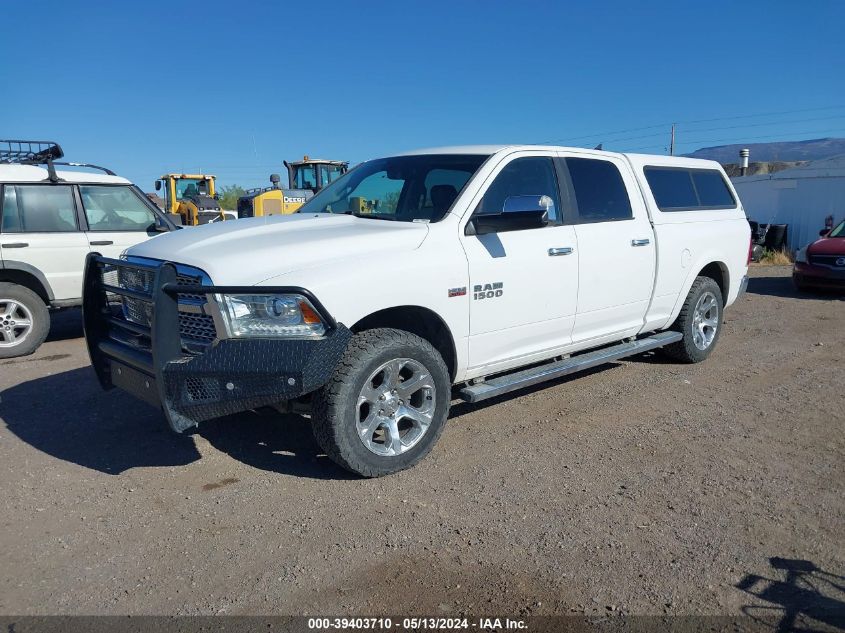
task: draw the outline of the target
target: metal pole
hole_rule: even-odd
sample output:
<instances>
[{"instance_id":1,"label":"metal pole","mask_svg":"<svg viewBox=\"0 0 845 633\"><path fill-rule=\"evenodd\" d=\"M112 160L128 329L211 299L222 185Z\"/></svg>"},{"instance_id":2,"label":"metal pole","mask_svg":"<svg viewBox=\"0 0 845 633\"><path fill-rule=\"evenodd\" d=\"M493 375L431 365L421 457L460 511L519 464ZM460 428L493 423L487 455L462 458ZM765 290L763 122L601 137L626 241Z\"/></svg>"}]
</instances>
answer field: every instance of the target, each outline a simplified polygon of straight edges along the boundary
<instances>
[{"instance_id":1,"label":"metal pole","mask_svg":"<svg viewBox=\"0 0 845 633\"><path fill-rule=\"evenodd\" d=\"M670 145L669 150L670 156L674 156L675 144L675 125L673 122L671 129L671 134Z\"/></svg>"}]
</instances>

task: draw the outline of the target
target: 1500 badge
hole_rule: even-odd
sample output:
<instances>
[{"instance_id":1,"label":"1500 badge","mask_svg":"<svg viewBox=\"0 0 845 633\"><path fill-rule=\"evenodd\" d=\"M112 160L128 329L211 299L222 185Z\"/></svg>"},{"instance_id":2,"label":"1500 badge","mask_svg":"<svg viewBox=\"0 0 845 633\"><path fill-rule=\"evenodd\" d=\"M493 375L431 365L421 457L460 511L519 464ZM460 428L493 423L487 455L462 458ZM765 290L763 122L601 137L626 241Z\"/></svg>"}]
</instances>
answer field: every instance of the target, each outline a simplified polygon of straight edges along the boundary
<instances>
[{"instance_id":1,"label":"1500 badge","mask_svg":"<svg viewBox=\"0 0 845 633\"><path fill-rule=\"evenodd\" d=\"M476 300L488 299L501 297L503 294L503 282L495 282L491 283L473 285L473 299Z\"/></svg>"}]
</instances>

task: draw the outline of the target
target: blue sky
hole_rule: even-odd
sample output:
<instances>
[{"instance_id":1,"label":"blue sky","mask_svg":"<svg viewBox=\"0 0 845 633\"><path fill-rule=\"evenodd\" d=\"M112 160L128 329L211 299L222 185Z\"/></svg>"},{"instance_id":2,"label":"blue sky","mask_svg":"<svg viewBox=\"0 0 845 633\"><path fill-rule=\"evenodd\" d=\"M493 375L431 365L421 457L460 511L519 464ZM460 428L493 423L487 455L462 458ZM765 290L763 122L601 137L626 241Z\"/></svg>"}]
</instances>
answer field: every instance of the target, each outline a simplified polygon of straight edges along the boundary
<instances>
[{"instance_id":1,"label":"blue sky","mask_svg":"<svg viewBox=\"0 0 845 633\"><path fill-rule=\"evenodd\" d=\"M281 161L310 156L358 161L414 147L473 143L544 142L663 153L668 143L670 123L677 122L679 152L725 143L845 136L845 3L832 1L595 2L431 0L424 2L234 2L4 1L1 61L0 137L59 140L69 159L106 165L150 191L154 178L171 169L217 173L221 185L262 186L272 171L283 173Z\"/></svg>"}]
</instances>

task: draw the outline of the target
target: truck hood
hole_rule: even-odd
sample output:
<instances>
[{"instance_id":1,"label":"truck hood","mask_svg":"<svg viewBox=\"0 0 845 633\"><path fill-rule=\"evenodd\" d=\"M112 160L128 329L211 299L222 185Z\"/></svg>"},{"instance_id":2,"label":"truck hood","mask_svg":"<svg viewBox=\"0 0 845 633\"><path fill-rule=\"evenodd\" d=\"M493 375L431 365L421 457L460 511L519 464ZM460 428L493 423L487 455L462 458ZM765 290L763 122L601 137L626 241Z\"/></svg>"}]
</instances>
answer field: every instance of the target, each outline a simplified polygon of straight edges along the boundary
<instances>
[{"instance_id":1,"label":"truck hood","mask_svg":"<svg viewBox=\"0 0 845 633\"><path fill-rule=\"evenodd\" d=\"M428 232L427 224L359 218L347 215L319 214L295 214L291 215L239 219L176 230L130 248L125 255L185 264L205 270L215 285L256 285L267 279L301 269L368 255L379 255L414 250L421 244Z\"/></svg>"}]
</instances>

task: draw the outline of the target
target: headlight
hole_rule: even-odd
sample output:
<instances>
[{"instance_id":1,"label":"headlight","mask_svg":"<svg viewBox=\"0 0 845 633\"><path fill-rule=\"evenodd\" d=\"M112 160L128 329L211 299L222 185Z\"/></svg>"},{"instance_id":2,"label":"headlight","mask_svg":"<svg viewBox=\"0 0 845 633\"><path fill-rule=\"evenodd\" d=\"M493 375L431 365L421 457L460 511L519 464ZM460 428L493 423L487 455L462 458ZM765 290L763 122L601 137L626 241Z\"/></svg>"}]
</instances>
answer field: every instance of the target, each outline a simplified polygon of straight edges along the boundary
<instances>
[{"instance_id":1,"label":"headlight","mask_svg":"<svg viewBox=\"0 0 845 633\"><path fill-rule=\"evenodd\" d=\"M795 262L800 263L807 263L807 246L798 250L795 255Z\"/></svg>"},{"instance_id":2,"label":"headlight","mask_svg":"<svg viewBox=\"0 0 845 633\"><path fill-rule=\"evenodd\" d=\"M252 295L239 294L216 296L224 322L230 337L262 337L266 338L287 337L315 337L325 334L325 326L315 309L304 296L292 294L268 295Z\"/></svg>"}]
</instances>

